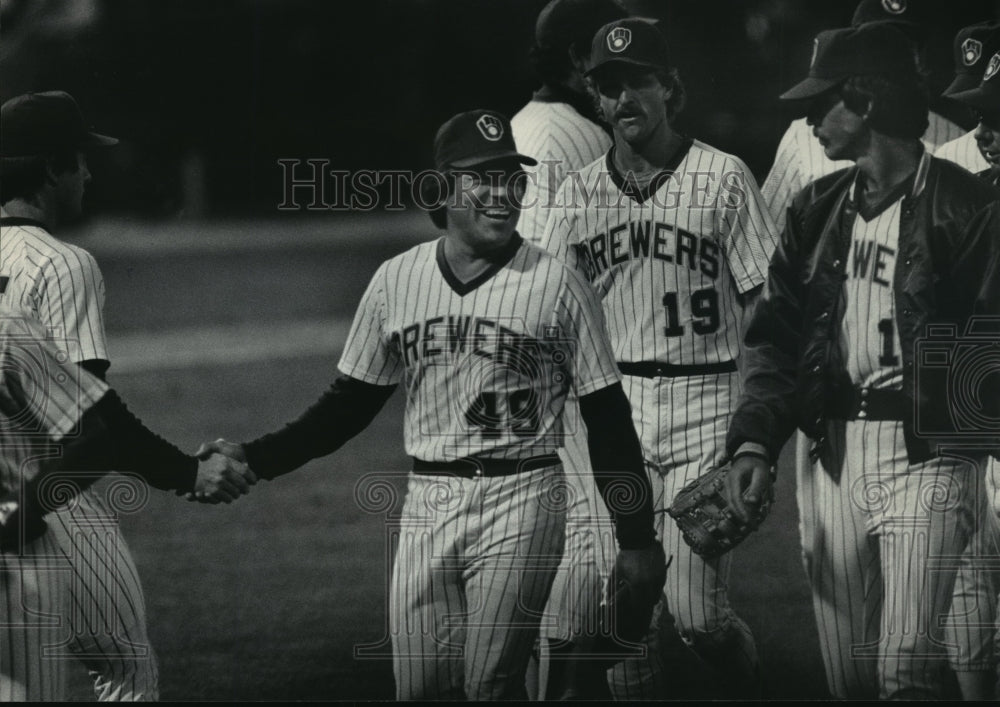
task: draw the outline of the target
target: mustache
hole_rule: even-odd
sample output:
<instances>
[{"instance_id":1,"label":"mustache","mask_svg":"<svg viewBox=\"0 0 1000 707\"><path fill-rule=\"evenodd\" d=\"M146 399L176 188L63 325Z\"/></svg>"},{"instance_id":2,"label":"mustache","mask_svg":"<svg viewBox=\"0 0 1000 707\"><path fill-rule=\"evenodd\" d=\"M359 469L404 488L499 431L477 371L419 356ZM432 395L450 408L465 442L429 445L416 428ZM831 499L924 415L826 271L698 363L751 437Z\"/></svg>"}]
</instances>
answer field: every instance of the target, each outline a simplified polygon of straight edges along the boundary
<instances>
[{"instance_id":1,"label":"mustache","mask_svg":"<svg viewBox=\"0 0 1000 707\"><path fill-rule=\"evenodd\" d=\"M637 106L626 106L615 111L613 117L616 120L623 118L634 117L643 115L643 112Z\"/></svg>"}]
</instances>

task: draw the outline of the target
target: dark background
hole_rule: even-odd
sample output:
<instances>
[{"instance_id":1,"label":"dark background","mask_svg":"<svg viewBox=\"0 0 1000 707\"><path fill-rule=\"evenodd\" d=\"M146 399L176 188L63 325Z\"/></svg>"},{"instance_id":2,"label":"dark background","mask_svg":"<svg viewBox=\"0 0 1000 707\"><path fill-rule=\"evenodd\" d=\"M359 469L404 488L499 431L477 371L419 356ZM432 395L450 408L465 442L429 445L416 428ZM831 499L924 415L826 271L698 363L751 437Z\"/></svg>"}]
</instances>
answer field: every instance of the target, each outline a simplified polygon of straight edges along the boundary
<instances>
[{"instance_id":1,"label":"dark background","mask_svg":"<svg viewBox=\"0 0 1000 707\"><path fill-rule=\"evenodd\" d=\"M95 127L124 139L123 146L97 158L90 205L102 213L121 212L152 218L273 214L282 197L280 158L328 159L332 169L422 169L429 166L431 139L437 126L455 112L485 106L513 115L537 87L526 58L537 12L546 0L134 0L3 0L0 4L0 99L28 91L61 88L75 94ZM804 74L816 31L850 22L855 0L817 3L806 0L625 0L630 11L662 20L689 92L689 105L678 121L686 133L741 156L762 179L790 114L775 97ZM931 52L935 88L943 88L951 70L950 41L959 26L998 15L995 0L931 0L942 9Z\"/></svg>"}]
</instances>

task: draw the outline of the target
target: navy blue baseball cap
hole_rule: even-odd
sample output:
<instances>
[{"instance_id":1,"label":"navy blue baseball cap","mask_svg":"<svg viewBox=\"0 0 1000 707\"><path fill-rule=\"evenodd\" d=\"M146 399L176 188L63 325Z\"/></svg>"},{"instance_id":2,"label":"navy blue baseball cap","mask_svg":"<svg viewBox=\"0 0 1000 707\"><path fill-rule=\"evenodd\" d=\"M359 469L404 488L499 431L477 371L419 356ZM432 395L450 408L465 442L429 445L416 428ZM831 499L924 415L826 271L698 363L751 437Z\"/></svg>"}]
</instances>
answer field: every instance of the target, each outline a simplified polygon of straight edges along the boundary
<instances>
[{"instance_id":1,"label":"navy blue baseball cap","mask_svg":"<svg viewBox=\"0 0 1000 707\"><path fill-rule=\"evenodd\" d=\"M437 169L457 168L462 169L501 159L509 158L528 165L537 165L537 161L517 151L509 120L502 114L489 110L479 109L457 114L444 123L437 132L434 143L435 163Z\"/></svg>"},{"instance_id":2,"label":"navy blue baseball cap","mask_svg":"<svg viewBox=\"0 0 1000 707\"><path fill-rule=\"evenodd\" d=\"M626 64L651 69L671 70L671 57L669 44L665 36L653 22L642 18L627 18L609 23L600 28L592 39L590 65L585 73L588 77L606 66L614 64Z\"/></svg>"},{"instance_id":3,"label":"navy blue baseball cap","mask_svg":"<svg viewBox=\"0 0 1000 707\"><path fill-rule=\"evenodd\" d=\"M0 156L9 157L46 155L63 150L91 147L104 147L118 144L118 139L93 132L87 127L77 102L68 93L61 91L44 92L24 94L10 99L0 106Z\"/></svg>"},{"instance_id":4,"label":"navy blue baseball cap","mask_svg":"<svg viewBox=\"0 0 1000 707\"><path fill-rule=\"evenodd\" d=\"M976 87L963 91L950 94L949 98L960 102L986 113L993 114L1000 112L1000 50L989 57L986 63L986 68L980 82Z\"/></svg>"},{"instance_id":5,"label":"navy blue baseball cap","mask_svg":"<svg viewBox=\"0 0 1000 707\"><path fill-rule=\"evenodd\" d=\"M814 50L807 78L781 95L782 100L798 100L811 98L829 90L851 76L868 75L884 75L906 78L918 78L916 45L909 36L891 23L875 22L855 27L827 30L819 33L814 41Z\"/></svg>"},{"instance_id":6,"label":"navy blue baseball cap","mask_svg":"<svg viewBox=\"0 0 1000 707\"><path fill-rule=\"evenodd\" d=\"M975 88L979 85L990 58L1000 49L1000 23L981 22L961 29L956 35L953 46L955 66L955 78L942 95L947 96Z\"/></svg>"}]
</instances>

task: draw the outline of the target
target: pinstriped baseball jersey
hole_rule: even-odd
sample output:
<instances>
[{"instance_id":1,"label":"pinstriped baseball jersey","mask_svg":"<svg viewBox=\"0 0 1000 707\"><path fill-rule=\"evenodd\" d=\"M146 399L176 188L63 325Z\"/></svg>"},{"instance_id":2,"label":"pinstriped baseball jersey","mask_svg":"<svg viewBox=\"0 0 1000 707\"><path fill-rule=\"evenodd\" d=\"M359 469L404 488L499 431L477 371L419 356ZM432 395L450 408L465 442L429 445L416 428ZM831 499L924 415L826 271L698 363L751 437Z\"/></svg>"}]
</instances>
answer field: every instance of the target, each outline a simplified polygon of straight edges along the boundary
<instances>
[{"instance_id":1,"label":"pinstriped baseball jersey","mask_svg":"<svg viewBox=\"0 0 1000 707\"><path fill-rule=\"evenodd\" d=\"M0 297L8 306L23 307L34 313L57 339L66 339L71 350L67 352L72 362L108 359L103 320L105 288L100 269L91 254L85 250L54 238L40 225L21 219L0 219Z\"/></svg>"},{"instance_id":2,"label":"pinstriped baseball jersey","mask_svg":"<svg viewBox=\"0 0 1000 707\"><path fill-rule=\"evenodd\" d=\"M518 150L538 160L538 166L525 165L524 169L529 176L526 187L524 205L518 225L518 231L526 240L537 244L541 241L553 200L568 171L579 169L599 158L611 147L611 139L601 127L582 115L569 104L560 102L531 100L510 120Z\"/></svg>"},{"instance_id":3,"label":"pinstriped baseball jersey","mask_svg":"<svg viewBox=\"0 0 1000 707\"><path fill-rule=\"evenodd\" d=\"M843 293L844 311L841 333L841 345L848 374L853 383L862 387L902 389L901 346L894 316L893 277L895 269L902 201L911 185L907 179L869 213L862 209L854 220ZM855 198L856 182L850 198Z\"/></svg>"},{"instance_id":4,"label":"pinstriped baseball jersey","mask_svg":"<svg viewBox=\"0 0 1000 707\"><path fill-rule=\"evenodd\" d=\"M978 147L975 137L975 129L940 146L935 153L936 157L948 160L972 172L977 173L989 168L990 164L984 159Z\"/></svg>"},{"instance_id":5,"label":"pinstriped baseball jersey","mask_svg":"<svg viewBox=\"0 0 1000 707\"><path fill-rule=\"evenodd\" d=\"M685 365L731 361L739 355L742 308L737 304L737 296L763 283L776 241L776 231L751 174L741 160L697 141L690 141L644 193L635 193L612 167L612 152L566 180L557 196L562 207L551 213L544 242L545 248L588 274L602 300L614 351L618 362L651 361Z\"/></svg>"},{"instance_id":6,"label":"pinstriped baseball jersey","mask_svg":"<svg viewBox=\"0 0 1000 707\"><path fill-rule=\"evenodd\" d=\"M70 591L77 610L69 617L74 639L68 650L77 656L93 676L95 693L99 700L157 699L157 663L147 636L144 597L130 549L115 524L116 516L95 486L78 495L71 506L64 507L49 516L50 535L69 559L73 574ZM87 251L54 238L40 224L23 218L2 218L0 226L0 302L26 309L39 318L50 335L67 340L68 361L108 360L103 321L104 282L96 262Z\"/></svg>"},{"instance_id":7,"label":"pinstriped baseball jersey","mask_svg":"<svg viewBox=\"0 0 1000 707\"><path fill-rule=\"evenodd\" d=\"M390 385L402 381L408 392L404 424L406 453L428 461L449 461L472 455L510 459L553 453L563 444L562 410L571 384L581 397L621 380L604 333L600 306L587 284L568 268L537 247L514 237L501 261L468 283L458 281L444 257L444 239L422 244L383 263L374 276L360 304L339 365L343 373L375 385Z\"/></svg>"},{"instance_id":8,"label":"pinstriped baseball jersey","mask_svg":"<svg viewBox=\"0 0 1000 707\"><path fill-rule=\"evenodd\" d=\"M809 183L834 172L852 165L850 161L841 160L833 161L826 157L824 151L804 117L791 123L780 141L773 165L761 188L767 208L780 232L784 227L787 209L796 195ZM928 150L933 153L937 147L962 135L964 131L960 127L934 112L929 112L928 117L929 123L922 139Z\"/></svg>"},{"instance_id":9,"label":"pinstriped baseball jersey","mask_svg":"<svg viewBox=\"0 0 1000 707\"><path fill-rule=\"evenodd\" d=\"M16 491L22 483L29 481L39 472L37 461L38 446L59 441L74 430L83 413L103 396L108 389L106 384L77 366L67 365L66 352L55 350L40 323L29 314L0 307L0 451L0 493Z\"/></svg>"},{"instance_id":10,"label":"pinstriped baseball jersey","mask_svg":"<svg viewBox=\"0 0 1000 707\"><path fill-rule=\"evenodd\" d=\"M67 363L66 354L47 341L45 329L29 313L0 306L0 493L19 499L23 485L38 475L42 461L58 454L60 440L73 432L84 412L104 395L108 386L78 366ZM45 654L45 647L58 647L65 639L65 626L70 607L68 582L63 550L51 532L47 532L20 547L21 551L0 553L0 701L66 700L65 661ZM6 514L15 508L6 506L0 513Z\"/></svg>"}]
</instances>

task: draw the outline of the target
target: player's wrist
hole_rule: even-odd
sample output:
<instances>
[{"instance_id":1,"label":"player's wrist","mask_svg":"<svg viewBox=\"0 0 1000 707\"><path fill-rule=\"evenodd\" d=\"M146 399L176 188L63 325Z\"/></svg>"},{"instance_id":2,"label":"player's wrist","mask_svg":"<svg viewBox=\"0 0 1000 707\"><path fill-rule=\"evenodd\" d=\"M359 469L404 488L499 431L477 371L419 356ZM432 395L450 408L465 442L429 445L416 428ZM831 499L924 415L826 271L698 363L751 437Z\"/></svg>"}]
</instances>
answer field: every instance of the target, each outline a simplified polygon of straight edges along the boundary
<instances>
[{"instance_id":1,"label":"player's wrist","mask_svg":"<svg viewBox=\"0 0 1000 707\"><path fill-rule=\"evenodd\" d=\"M758 459L766 463L770 467L774 466L775 462L767 447L763 444L751 441L745 441L739 445L731 456L731 462L735 462L742 458L748 457Z\"/></svg>"}]
</instances>

